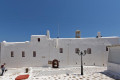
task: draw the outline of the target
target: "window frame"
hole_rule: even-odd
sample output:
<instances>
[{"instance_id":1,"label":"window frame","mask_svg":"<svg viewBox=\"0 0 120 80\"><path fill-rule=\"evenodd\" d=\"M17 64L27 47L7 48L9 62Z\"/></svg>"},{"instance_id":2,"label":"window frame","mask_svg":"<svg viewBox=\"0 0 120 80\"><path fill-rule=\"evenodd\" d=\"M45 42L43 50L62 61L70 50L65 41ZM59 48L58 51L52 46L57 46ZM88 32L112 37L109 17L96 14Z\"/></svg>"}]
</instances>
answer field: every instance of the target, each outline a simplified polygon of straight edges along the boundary
<instances>
[{"instance_id":1,"label":"window frame","mask_svg":"<svg viewBox=\"0 0 120 80\"><path fill-rule=\"evenodd\" d=\"M63 53L63 48L59 48L59 53Z\"/></svg>"},{"instance_id":2,"label":"window frame","mask_svg":"<svg viewBox=\"0 0 120 80\"><path fill-rule=\"evenodd\" d=\"M22 57L25 57L25 51L22 51Z\"/></svg>"},{"instance_id":3,"label":"window frame","mask_svg":"<svg viewBox=\"0 0 120 80\"><path fill-rule=\"evenodd\" d=\"M14 57L14 51L11 51L11 57Z\"/></svg>"},{"instance_id":4,"label":"window frame","mask_svg":"<svg viewBox=\"0 0 120 80\"><path fill-rule=\"evenodd\" d=\"M75 48L75 53L79 53L80 49L79 51L79 48Z\"/></svg>"},{"instance_id":5,"label":"window frame","mask_svg":"<svg viewBox=\"0 0 120 80\"><path fill-rule=\"evenodd\" d=\"M36 57L36 51L33 51L33 57Z\"/></svg>"},{"instance_id":6,"label":"window frame","mask_svg":"<svg viewBox=\"0 0 120 80\"><path fill-rule=\"evenodd\" d=\"M106 45L106 51L109 51L109 49Z\"/></svg>"},{"instance_id":7,"label":"window frame","mask_svg":"<svg viewBox=\"0 0 120 80\"><path fill-rule=\"evenodd\" d=\"M40 38L37 38L38 42L40 42Z\"/></svg>"},{"instance_id":8,"label":"window frame","mask_svg":"<svg viewBox=\"0 0 120 80\"><path fill-rule=\"evenodd\" d=\"M87 48L87 54L91 54L92 52L91 48Z\"/></svg>"}]
</instances>

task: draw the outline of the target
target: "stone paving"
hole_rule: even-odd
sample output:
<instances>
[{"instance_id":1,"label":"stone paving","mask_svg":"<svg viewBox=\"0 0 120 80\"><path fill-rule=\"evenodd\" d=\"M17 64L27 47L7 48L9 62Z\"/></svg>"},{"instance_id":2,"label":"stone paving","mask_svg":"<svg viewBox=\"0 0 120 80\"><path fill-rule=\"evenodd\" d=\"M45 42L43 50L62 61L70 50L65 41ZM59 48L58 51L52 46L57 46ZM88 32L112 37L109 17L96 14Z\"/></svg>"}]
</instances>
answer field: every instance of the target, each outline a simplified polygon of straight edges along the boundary
<instances>
[{"instance_id":1,"label":"stone paving","mask_svg":"<svg viewBox=\"0 0 120 80\"><path fill-rule=\"evenodd\" d=\"M81 70L80 66L76 66L78 67L67 67L55 69L51 68L50 68L34 67L30 68L30 73L29 71L30 76L29 79L26 80L120 80L120 76L112 73L113 72L107 71L106 72L107 68L106 67L102 67L88 66L84 66L84 74L82 77L80 74ZM20 71L21 73L20 69L18 70L17 68L17 71L14 71L10 69L7 71L10 71L3 76L1 77L0 75L0 80L15 80L15 77L21 74Z\"/></svg>"},{"instance_id":2,"label":"stone paving","mask_svg":"<svg viewBox=\"0 0 120 80\"><path fill-rule=\"evenodd\" d=\"M110 72L104 71L108 68L104 67L89 67L85 66L84 69L84 74L82 77L80 74L81 68L79 67L71 67L67 68L53 69L51 68L50 70L49 68L38 70L33 69L33 73L32 73L33 75L31 80L114 80L118 78L119 80L120 78L116 76L114 77L113 78L105 74L107 74Z\"/></svg>"}]
</instances>

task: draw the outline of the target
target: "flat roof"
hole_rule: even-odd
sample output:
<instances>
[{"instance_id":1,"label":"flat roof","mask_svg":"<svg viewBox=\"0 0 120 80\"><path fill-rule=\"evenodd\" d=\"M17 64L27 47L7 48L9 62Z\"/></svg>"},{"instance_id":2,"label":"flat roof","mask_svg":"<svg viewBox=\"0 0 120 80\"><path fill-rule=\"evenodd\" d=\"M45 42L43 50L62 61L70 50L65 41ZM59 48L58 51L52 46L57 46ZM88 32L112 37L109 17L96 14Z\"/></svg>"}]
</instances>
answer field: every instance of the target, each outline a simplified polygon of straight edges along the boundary
<instances>
[{"instance_id":1,"label":"flat roof","mask_svg":"<svg viewBox=\"0 0 120 80\"><path fill-rule=\"evenodd\" d=\"M98 39L111 38L120 38L116 36L112 36L114 37L99 37L101 38L92 37L80 38L51 38L54 39Z\"/></svg>"},{"instance_id":2,"label":"flat roof","mask_svg":"<svg viewBox=\"0 0 120 80\"><path fill-rule=\"evenodd\" d=\"M120 44L116 45L110 45L106 47L120 47Z\"/></svg>"}]
</instances>

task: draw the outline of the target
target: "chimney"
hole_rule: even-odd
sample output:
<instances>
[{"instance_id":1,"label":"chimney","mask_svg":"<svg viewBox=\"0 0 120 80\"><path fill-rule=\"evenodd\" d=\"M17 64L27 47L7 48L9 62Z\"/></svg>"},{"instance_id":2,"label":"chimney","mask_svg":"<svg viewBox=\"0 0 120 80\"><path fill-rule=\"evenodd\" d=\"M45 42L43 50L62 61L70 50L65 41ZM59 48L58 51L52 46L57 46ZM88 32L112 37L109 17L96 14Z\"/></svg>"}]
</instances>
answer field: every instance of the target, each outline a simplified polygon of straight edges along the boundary
<instances>
[{"instance_id":1,"label":"chimney","mask_svg":"<svg viewBox=\"0 0 120 80\"><path fill-rule=\"evenodd\" d=\"M75 35L76 38L80 38L81 37L80 34L81 34L80 30L76 30Z\"/></svg>"},{"instance_id":2,"label":"chimney","mask_svg":"<svg viewBox=\"0 0 120 80\"><path fill-rule=\"evenodd\" d=\"M98 32L96 38L101 38L102 36L101 37L101 32Z\"/></svg>"},{"instance_id":3,"label":"chimney","mask_svg":"<svg viewBox=\"0 0 120 80\"><path fill-rule=\"evenodd\" d=\"M50 37L50 33L48 29L47 31L47 37L49 40Z\"/></svg>"}]
</instances>

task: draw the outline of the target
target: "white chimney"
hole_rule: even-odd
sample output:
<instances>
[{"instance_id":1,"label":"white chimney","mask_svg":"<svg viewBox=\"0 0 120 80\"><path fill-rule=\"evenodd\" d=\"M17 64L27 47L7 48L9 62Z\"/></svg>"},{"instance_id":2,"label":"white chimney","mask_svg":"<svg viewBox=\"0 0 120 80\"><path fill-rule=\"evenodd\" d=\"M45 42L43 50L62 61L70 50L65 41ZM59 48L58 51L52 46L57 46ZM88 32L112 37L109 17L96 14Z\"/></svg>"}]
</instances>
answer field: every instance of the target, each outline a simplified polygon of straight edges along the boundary
<instances>
[{"instance_id":1,"label":"white chimney","mask_svg":"<svg viewBox=\"0 0 120 80\"><path fill-rule=\"evenodd\" d=\"M99 39L101 36L101 32L98 32L97 35Z\"/></svg>"},{"instance_id":2,"label":"white chimney","mask_svg":"<svg viewBox=\"0 0 120 80\"><path fill-rule=\"evenodd\" d=\"M47 37L49 40L50 37L50 33L48 29L47 31Z\"/></svg>"}]
</instances>

